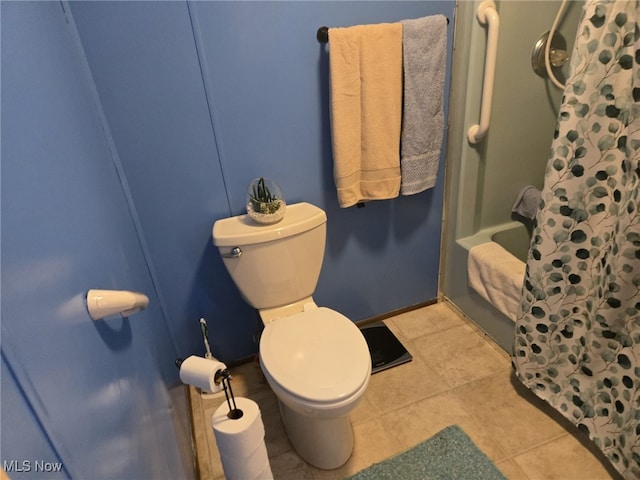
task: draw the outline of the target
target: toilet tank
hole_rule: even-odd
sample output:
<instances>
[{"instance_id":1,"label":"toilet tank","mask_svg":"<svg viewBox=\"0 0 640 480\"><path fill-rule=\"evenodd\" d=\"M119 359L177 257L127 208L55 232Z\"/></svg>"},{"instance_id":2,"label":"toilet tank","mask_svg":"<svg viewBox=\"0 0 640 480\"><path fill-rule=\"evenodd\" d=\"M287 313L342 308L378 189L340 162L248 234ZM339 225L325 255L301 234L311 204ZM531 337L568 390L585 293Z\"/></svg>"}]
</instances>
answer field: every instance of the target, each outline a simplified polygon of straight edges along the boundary
<instances>
[{"instance_id":1,"label":"toilet tank","mask_svg":"<svg viewBox=\"0 0 640 480\"><path fill-rule=\"evenodd\" d=\"M309 203L287 204L284 219L272 225L260 225L245 214L215 221L213 228L213 243L217 246L227 270L246 301L257 310L287 305L311 296L316 288L323 260L326 236L326 215L323 210ZM232 251L237 247L242 253L238 256L232 256Z\"/></svg>"}]
</instances>

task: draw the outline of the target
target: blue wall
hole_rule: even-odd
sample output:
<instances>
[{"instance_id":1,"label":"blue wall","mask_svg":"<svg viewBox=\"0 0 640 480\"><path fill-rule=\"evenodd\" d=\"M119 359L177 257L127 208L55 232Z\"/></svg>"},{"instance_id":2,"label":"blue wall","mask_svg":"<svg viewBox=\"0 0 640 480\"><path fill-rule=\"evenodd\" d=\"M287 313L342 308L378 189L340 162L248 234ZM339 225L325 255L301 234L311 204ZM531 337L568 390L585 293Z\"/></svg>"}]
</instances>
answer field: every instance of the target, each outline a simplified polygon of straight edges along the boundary
<instances>
[{"instance_id":1,"label":"blue wall","mask_svg":"<svg viewBox=\"0 0 640 480\"><path fill-rule=\"evenodd\" d=\"M180 355L203 352L196 324L201 315L209 322L214 354L227 362L255 353L253 338L257 322L255 312L242 301L211 242L211 226L217 218L244 213L246 186L254 177L267 176L281 184L288 202L309 201L326 210L328 217L328 239L325 260L315 298L319 304L329 306L357 321L436 298L444 167L435 189L410 197L368 203L365 209L339 209L333 182L328 103L328 47L316 41L318 26L345 26L362 23L389 22L439 13L453 18L453 2L73 2L71 6L144 232L172 334Z\"/></svg>"},{"instance_id":2,"label":"blue wall","mask_svg":"<svg viewBox=\"0 0 640 480\"><path fill-rule=\"evenodd\" d=\"M365 209L339 209L332 177L328 100L328 46L316 43L317 27L393 21L437 13L453 17L454 2L327 2L2 2L2 189L2 289L2 460L63 462L64 468L55 478L186 478L176 441L167 386L178 384L173 358L203 352L197 321L203 315L209 322L215 355L228 362L254 354L257 316L240 297L210 240L214 220L243 212L246 183L261 174L281 183L289 203L309 200L328 211L328 241L323 270L315 297L318 303L337 309L356 321L436 298L444 168L434 189L412 197L368 203ZM91 322L85 310L83 296L88 288L132 289L149 295L150 308L129 318ZM31 476L13 471L12 479ZM7 430L18 421L25 428Z\"/></svg>"}]
</instances>

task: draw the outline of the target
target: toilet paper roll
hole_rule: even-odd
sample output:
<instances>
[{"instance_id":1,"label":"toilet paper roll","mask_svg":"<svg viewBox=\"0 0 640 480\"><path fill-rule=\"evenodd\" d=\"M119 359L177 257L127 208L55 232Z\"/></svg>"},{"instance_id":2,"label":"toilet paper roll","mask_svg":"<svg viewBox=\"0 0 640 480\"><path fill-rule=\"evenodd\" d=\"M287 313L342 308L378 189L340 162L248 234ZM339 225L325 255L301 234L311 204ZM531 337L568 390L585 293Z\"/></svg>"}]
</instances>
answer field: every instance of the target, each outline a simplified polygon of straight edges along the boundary
<instances>
[{"instance_id":1,"label":"toilet paper roll","mask_svg":"<svg viewBox=\"0 0 640 480\"><path fill-rule=\"evenodd\" d=\"M261 442L252 454L246 457L230 457L223 455L220 457L226 479L252 479L261 477L263 471L268 467L270 468L265 442Z\"/></svg>"},{"instance_id":2,"label":"toilet paper roll","mask_svg":"<svg viewBox=\"0 0 640 480\"><path fill-rule=\"evenodd\" d=\"M244 412L240 419L230 419L227 415L230 409L226 403L221 405L212 416L211 422L225 475L228 480L238 479L242 480L258 478L264 478L264 472L270 470L267 452L264 440L265 432L258 405L251 400L241 397L235 398L236 407Z\"/></svg>"},{"instance_id":3,"label":"toilet paper roll","mask_svg":"<svg viewBox=\"0 0 640 480\"><path fill-rule=\"evenodd\" d=\"M258 476L253 480L274 480L274 477L269 464L267 464L264 470L258 474Z\"/></svg>"},{"instance_id":4,"label":"toilet paper roll","mask_svg":"<svg viewBox=\"0 0 640 480\"><path fill-rule=\"evenodd\" d=\"M220 454L230 458L248 457L260 444L264 442L265 431L258 405L253 401L243 397L236 397L235 402L238 409L242 410L243 414L241 418L233 420L228 418L229 408L227 403L223 403L213 414L211 420L214 434Z\"/></svg>"},{"instance_id":5,"label":"toilet paper roll","mask_svg":"<svg viewBox=\"0 0 640 480\"><path fill-rule=\"evenodd\" d=\"M215 382L215 376L218 371L227 369L224 363L196 356L190 356L181 363L180 368L180 378L183 383L195 386L204 391L213 392L220 390Z\"/></svg>"}]
</instances>

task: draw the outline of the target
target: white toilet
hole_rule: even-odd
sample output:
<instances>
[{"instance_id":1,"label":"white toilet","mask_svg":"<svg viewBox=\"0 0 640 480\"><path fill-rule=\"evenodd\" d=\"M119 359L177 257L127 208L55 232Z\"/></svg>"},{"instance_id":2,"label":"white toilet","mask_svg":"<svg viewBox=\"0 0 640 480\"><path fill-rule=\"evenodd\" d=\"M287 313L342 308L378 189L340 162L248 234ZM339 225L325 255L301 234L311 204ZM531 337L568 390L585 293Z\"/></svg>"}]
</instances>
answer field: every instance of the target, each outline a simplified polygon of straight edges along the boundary
<instances>
[{"instance_id":1,"label":"white toilet","mask_svg":"<svg viewBox=\"0 0 640 480\"><path fill-rule=\"evenodd\" d=\"M349 414L360 401L368 385L371 372L371 360L367 344L361 332L350 319L326 307L318 307L312 297L318 281L324 254L326 231L326 213L310 203L287 205L285 216L280 222L270 225L259 225L246 214L216 221L213 228L213 238L226 267L245 300L259 311L264 325L259 347L261 367L268 382L279 401L281 416L291 443L300 456L310 464L323 469L336 469L348 460L353 449L353 434Z\"/></svg>"}]
</instances>

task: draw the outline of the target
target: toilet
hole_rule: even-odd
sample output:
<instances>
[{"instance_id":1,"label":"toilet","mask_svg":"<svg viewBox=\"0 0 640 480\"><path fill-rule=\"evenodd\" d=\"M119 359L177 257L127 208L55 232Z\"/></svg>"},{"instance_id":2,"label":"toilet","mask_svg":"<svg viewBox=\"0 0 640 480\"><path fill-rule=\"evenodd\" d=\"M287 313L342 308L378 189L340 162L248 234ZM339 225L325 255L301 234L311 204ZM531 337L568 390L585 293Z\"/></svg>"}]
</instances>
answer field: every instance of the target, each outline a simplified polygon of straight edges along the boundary
<instances>
[{"instance_id":1,"label":"toilet","mask_svg":"<svg viewBox=\"0 0 640 480\"><path fill-rule=\"evenodd\" d=\"M227 269L245 301L258 310L264 326L260 340L259 353L261 369L278 400L282 420L292 446L305 461L321 469L334 469L343 465L352 453L354 441L349 413L357 406L367 388L371 373L371 359L366 340L356 325L345 316L329 308L316 305L312 297L318 281L324 254L326 235L326 215L323 210L309 203L287 205L284 218L276 224L264 225L256 223L246 214L216 221L213 227L213 241L218 248Z\"/></svg>"}]
</instances>

